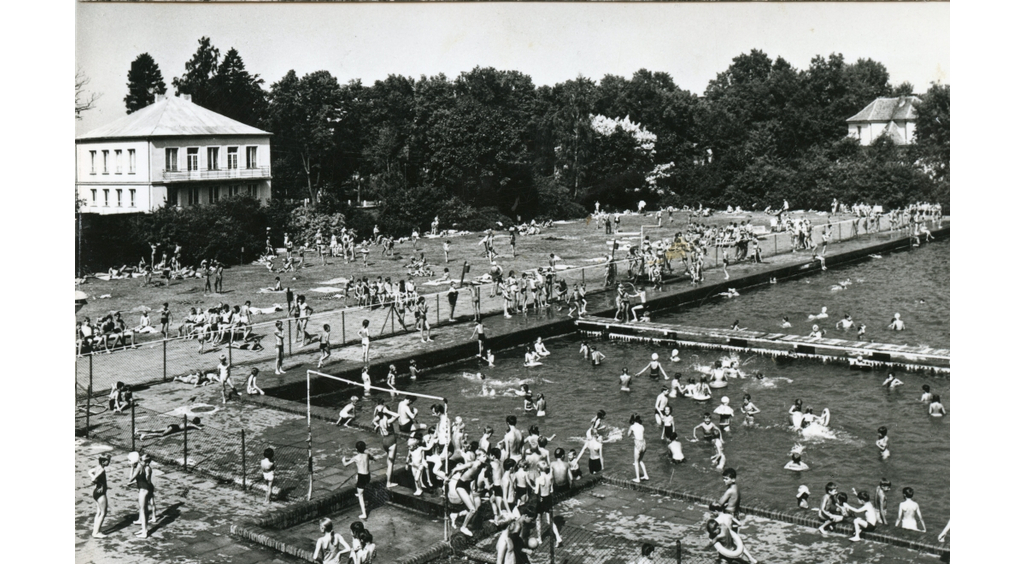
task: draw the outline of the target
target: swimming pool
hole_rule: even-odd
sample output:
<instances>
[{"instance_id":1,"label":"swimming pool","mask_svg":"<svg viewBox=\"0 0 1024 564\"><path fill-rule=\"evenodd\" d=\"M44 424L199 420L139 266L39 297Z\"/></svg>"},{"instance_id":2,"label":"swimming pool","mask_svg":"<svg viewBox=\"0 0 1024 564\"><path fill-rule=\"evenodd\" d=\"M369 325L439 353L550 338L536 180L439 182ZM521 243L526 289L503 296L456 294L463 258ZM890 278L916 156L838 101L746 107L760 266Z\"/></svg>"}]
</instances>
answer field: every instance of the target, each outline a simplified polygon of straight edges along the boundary
<instances>
[{"instance_id":1,"label":"swimming pool","mask_svg":"<svg viewBox=\"0 0 1024 564\"><path fill-rule=\"evenodd\" d=\"M757 504L789 512L798 511L795 494L799 485L810 487L812 507L820 500L826 482L835 480L847 494L852 486L872 492L883 476L893 483L888 509L889 523L894 522L902 487L913 486L929 531L943 527L949 515L950 469L950 417L931 418L919 400L922 384L929 384L951 410L948 378L896 372L905 385L887 393L881 386L885 372L861 372L805 360L777 362L768 357L745 355L736 357L745 373L763 372L765 380L735 379L704 405L684 398L670 399L680 437L689 435L705 411L711 411L725 394L737 412L745 392L762 411L754 428L744 428L737 419L725 441L726 465L738 469L745 504ZM643 415L649 447L646 461L653 485L716 495L723 489L720 474L712 468L709 445L683 442L686 464L672 465L653 418L653 403L664 382L643 377L633 383L632 393L620 392L617 377L623 367L636 374L657 351L669 372L698 377L694 365L707 366L723 356L722 352L681 350L682 362L668 363L671 349L613 341L597 343L608 358L601 367L592 367L579 356L580 337L548 340L550 355L539 368L524 368L521 350L498 352L495 368L480 369L474 360L429 373L406 390L448 397L452 416L462 416L470 439L478 439L487 424L495 429L497 439L505 432L504 416L516 413L522 432L536 422L544 435L557 434L549 448L579 449L589 420L599 408L607 412L608 439L604 457L610 471L632 474L632 439L622 437L632 412ZM939 242L908 253L896 253L868 262L745 292L743 296L676 311L658 312L656 320L706 326L729 326L737 317L746 328L772 330L788 311L796 334L810 330L806 315L825 306L840 316L846 311L869 325L868 335L882 341L949 346L949 245ZM804 438L789 427L787 411L797 397L819 414L827 406L833 417L829 431L815 438ZM527 382L534 394L545 393L549 415L543 419L523 412L523 403L513 392ZM802 444L809 472L797 473L782 469L794 444ZM891 458L882 462L875 447L876 429L883 424L889 428ZM901 311L909 329L901 334L883 329L894 311ZM336 407L346 400L333 394L314 398L315 404ZM849 277L851 283L846 290L830 291L830 286ZM428 405L419 406L424 421L430 421Z\"/></svg>"},{"instance_id":2,"label":"swimming pool","mask_svg":"<svg viewBox=\"0 0 1024 564\"><path fill-rule=\"evenodd\" d=\"M653 319L659 323L728 328L737 320L741 328L808 336L814 323L827 330L826 338L856 339L856 328L846 333L836 328L836 323L848 312L856 325L862 323L867 326L866 338L877 342L950 348L950 242L943 239L912 250L887 254L871 261L831 268L817 275L743 290L738 298L710 298L701 303L674 310L654 312ZM900 332L886 329L894 313L900 313L907 329ZM827 307L828 319L810 321L807 316L820 313L822 307ZM783 316L789 316L792 328L780 328Z\"/></svg>"}]
</instances>

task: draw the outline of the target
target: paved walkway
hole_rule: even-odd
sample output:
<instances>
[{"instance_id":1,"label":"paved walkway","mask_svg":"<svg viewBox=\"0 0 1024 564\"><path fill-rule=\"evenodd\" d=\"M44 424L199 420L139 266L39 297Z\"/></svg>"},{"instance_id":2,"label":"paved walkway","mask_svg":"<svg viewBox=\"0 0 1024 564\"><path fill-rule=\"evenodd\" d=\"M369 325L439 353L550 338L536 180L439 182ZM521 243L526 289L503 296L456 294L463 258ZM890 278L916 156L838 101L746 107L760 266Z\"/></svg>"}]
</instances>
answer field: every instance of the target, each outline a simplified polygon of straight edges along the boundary
<instances>
[{"instance_id":1,"label":"paved walkway","mask_svg":"<svg viewBox=\"0 0 1024 564\"><path fill-rule=\"evenodd\" d=\"M122 487L128 471L127 452L84 439L77 439L75 447L75 516L76 564L141 564L175 562L179 563L254 564L294 564L298 561L271 550L247 543L241 543L229 536L230 523L237 519L254 516L267 508L239 491L219 486L212 480L153 462L157 508L159 520L149 539L141 539L133 535L140 527L131 524L138 516L137 495L134 490ZM95 508L88 476L88 469L94 466L98 453L112 451L113 459L107 469L109 489L109 510L103 530L109 536L104 539L90 538Z\"/></svg>"}]
</instances>

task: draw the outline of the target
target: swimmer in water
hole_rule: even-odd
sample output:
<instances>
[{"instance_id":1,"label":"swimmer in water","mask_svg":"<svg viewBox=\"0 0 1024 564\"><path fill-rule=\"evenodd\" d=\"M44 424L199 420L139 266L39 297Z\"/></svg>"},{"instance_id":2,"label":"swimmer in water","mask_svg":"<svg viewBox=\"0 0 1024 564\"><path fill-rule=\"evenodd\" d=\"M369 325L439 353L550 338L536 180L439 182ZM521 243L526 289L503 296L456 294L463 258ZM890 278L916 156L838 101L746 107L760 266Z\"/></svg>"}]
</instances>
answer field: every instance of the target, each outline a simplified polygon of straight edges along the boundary
<instances>
[{"instance_id":1,"label":"swimmer in water","mask_svg":"<svg viewBox=\"0 0 1024 564\"><path fill-rule=\"evenodd\" d=\"M902 381L895 377L893 373L889 373L886 379L881 385L890 391L899 386L903 385Z\"/></svg>"},{"instance_id":2,"label":"swimmer in water","mask_svg":"<svg viewBox=\"0 0 1024 564\"><path fill-rule=\"evenodd\" d=\"M697 439L697 430L701 428L702 434L702 439L709 442L713 441L713 433L717 432L720 436L720 432L718 428L711 420L711 414L706 411L703 415L703 421L693 428L693 438L690 442L697 442L701 439Z\"/></svg>"},{"instance_id":3,"label":"swimmer in water","mask_svg":"<svg viewBox=\"0 0 1024 564\"><path fill-rule=\"evenodd\" d=\"M534 344L534 349L537 355L541 357L545 357L551 354L546 348L542 341L542 337L538 337Z\"/></svg>"},{"instance_id":4,"label":"swimmer in water","mask_svg":"<svg viewBox=\"0 0 1024 564\"><path fill-rule=\"evenodd\" d=\"M670 387L669 398L675 398L681 395L685 398L686 389L680 383L681 373L675 372Z\"/></svg>"},{"instance_id":5,"label":"swimmer in water","mask_svg":"<svg viewBox=\"0 0 1024 564\"><path fill-rule=\"evenodd\" d=\"M925 526L920 511L919 505L913 500L914 490L910 487L905 487L902 491L905 500L899 506L897 521L897 526L905 529L926 532ZM920 522L920 527L917 526Z\"/></svg>"},{"instance_id":6,"label":"swimmer in water","mask_svg":"<svg viewBox=\"0 0 1024 564\"><path fill-rule=\"evenodd\" d=\"M938 394L933 394L931 402L928 408L929 414L933 417L941 417L945 415L946 411L942 403Z\"/></svg>"},{"instance_id":7,"label":"swimmer in water","mask_svg":"<svg viewBox=\"0 0 1024 564\"><path fill-rule=\"evenodd\" d=\"M862 324L860 324L859 326L858 324L857 334L857 338L858 340L862 340L866 335L866 325Z\"/></svg>"},{"instance_id":8,"label":"swimmer in water","mask_svg":"<svg viewBox=\"0 0 1024 564\"><path fill-rule=\"evenodd\" d=\"M845 332L850 330L855 325L849 313L847 313L836 325L836 329L841 330Z\"/></svg>"},{"instance_id":9,"label":"swimmer in water","mask_svg":"<svg viewBox=\"0 0 1024 564\"><path fill-rule=\"evenodd\" d=\"M822 338L825 332L824 330L820 329L818 325L816 324L812 326L812 329L808 336L812 338Z\"/></svg>"},{"instance_id":10,"label":"swimmer in water","mask_svg":"<svg viewBox=\"0 0 1024 564\"><path fill-rule=\"evenodd\" d=\"M585 361L590 359L590 347L588 342L585 341L581 343L580 354L584 357Z\"/></svg>"},{"instance_id":11,"label":"swimmer in water","mask_svg":"<svg viewBox=\"0 0 1024 564\"><path fill-rule=\"evenodd\" d=\"M543 393L538 394L538 398L535 404L536 414L538 417L542 417L546 416L546 401L545 397Z\"/></svg>"},{"instance_id":12,"label":"swimmer in water","mask_svg":"<svg viewBox=\"0 0 1024 564\"><path fill-rule=\"evenodd\" d=\"M794 403L789 410L789 414L792 427L799 429L802 425L803 417L803 407L802 400L796 399Z\"/></svg>"},{"instance_id":13,"label":"swimmer in water","mask_svg":"<svg viewBox=\"0 0 1024 564\"><path fill-rule=\"evenodd\" d=\"M926 403L931 403L933 398L933 394L931 392L929 385L926 384L922 386L923 393L921 397L920 401Z\"/></svg>"},{"instance_id":14,"label":"swimmer in water","mask_svg":"<svg viewBox=\"0 0 1024 564\"><path fill-rule=\"evenodd\" d=\"M791 455L791 460L784 465L784 469L799 472L809 470L809 466L801 460L801 454L794 451Z\"/></svg>"},{"instance_id":15,"label":"swimmer in water","mask_svg":"<svg viewBox=\"0 0 1024 564\"><path fill-rule=\"evenodd\" d=\"M724 454L724 444L721 433L717 428L712 431L711 441L716 453L711 458L711 463L714 464L717 470L721 470L725 467L726 458Z\"/></svg>"},{"instance_id":16,"label":"swimmer in water","mask_svg":"<svg viewBox=\"0 0 1024 564\"><path fill-rule=\"evenodd\" d=\"M537 354L527 346L524 359L524 367L533 367L540 366L543 364L539 361L540 355Z\"/></svg>"},{"instance_id":17,"label":"swimmer in water","mask_svg":"<svg viewBox=\"0 0 1024 564\"><path fill-rule=\"evenodd\" d=\"M721 404L714 409L714 413L720 416L719 426L723 432L729 432L730 428L730 421L734 414L733 408L729 407L729 398L724 396L721 399Z\"/></svg>"},{"instance_id":18,"label":"swimmer in water","mask_svg":"<svg viewBox=\"0 0 1024 564\"><path fill-rule=\"evenodd\" d=\"M494 363L495 359L494 355L490 349L488 349L484 358L488 365L488 367L494 367Z\"/></svg>"},{"instance_id":19,"label":"swimmer in water","mask_svg":"<svg viewBox=\"0 0 1024 564\"><path fill-rule=\"evenodd\" d=\"M679 357L679 353L678 349L673 349L671 354L670 357L670 361L673 362L681 362L682 360L680 356Z\"/></svg>"},{"instance_id":20,"label":"swimmer in water","mask_svg":"<svg viewBox=\"0 0 1024 564\"><path fill-rule=\"evenodd\" d=\"M754 416L761 411L752 403L750 394L745 394L743 398L743 404L741 407L741 411L744 415L744 426L751 427L755 425Z\"/></svg>"},{"instance_id":21,"label":"swimmer in water","mask_svg":"<svg viewBox=\"0 0 1024 564\"><path fill-rule=\"evenodd\" d=\"M699 384L698 383L696 393L691 396L691 399L700 402L711 400L712 395L710 385L706 376L701 376Z\"/></svg>"},{"instance_id":22,"label":"swimmer in water","mask_svg":"<svg viewBox=\"0 0 1024 564\"><path fill-rule=\"evenodd\" d=\"M878 439L875 443L880 452L881 459L885 460L889 458L890 454L888 447L889 438L887 434L887 427L883 426L878 428Z\"/></svg>"},{"instance_id":23,"label":"swimmer in water","mask_svg":"<svg viewBox=\"0 0 1024 564\"><path fill-rule=\"evenodd\" d=\"M731 327L731 330L740 330L740 326L738 318L737 320L735 320Z\"/></svg>"},{"instance_id":24,"label":"swimmer in water","mask_svg":"<svg viewBox=\"0 0 1024 564\"><path fill-rule=\"evenodd\" d=\"M516 395L524 398L524 412L528 413L533 411L535 407L534 405L532 393L529 388L529 384L522 384L520 390L515 391Z\"/></svg>"},{"instance_id":25,"label":"swimmer in water","mask_svg":"<svg viewBox=\"0 0 1024 564\"><path fill-rule=\"evenodd\" d=\"M602 361L607 357L594 346L591 351L591 362L593 366L600 366Z\"/></svg>"},{"instance_id":26,"label":"swimmer in water","mask_svg":"<svg viewBox=\"0 0 1024 564\"><path fill-rule=\"evenodd\" d=\"M803 509L807 509L809 506L808 500L810 495L810 491L808 487L804 485L798 486L797 498L798 502L798 506Z\"/></svg>"},{"instance_id":27,"label":"swimmer in water","mask_svg":"<svg viewBox=\"0 0 1024 564\"><path fill-rule=\"evenodd\" d=\"M722 388L728 385L725 368L722 365L722 361L715 361L714 365L711 371L711 380L709 384L710 388Z\"/></svg>"},{"instance_id":28,"label":"swimmer in water","mask_svg":"<svg viewBox=\"0 0 1024 564\"><path fill-rule=\"evenodd\" d=\"M622 373L619 377L620 383L620 391L629 392L631 383L632 377L629 373L627 368L623 368Z\"/></svg>"},{"instance_id":29,"label":"swimmer in water","mask_svg":"<svg viewBox=\"0 0 1024 564\"><path fill-rule=\"evenodd\" d=\"M786 329L791 328L792 326L791 322L789 320L788 316L783 316L783 320L781 324L781 328Z\"/></svg>"},{"instance_id":30,"label":"swimmer in water","mask_svg":"<svg viewBox=\"0 0 1024 564\"><path fill-rule=\"evenodd\" d=\"M656 379L659 372L665 380L670 380L658 360L659 356L656 352L651 355L651 361L634 376L638 377L646 371L649 371L651 378Z\"/></svg>"},{"instance_id":31,"label":"swimmer in water","mask_svg":"<svg viewBox=\"0 0 1024 564\"><path fill-rule=\"evenodd\" d=\"M825 319L829 317L827 313L827 307L822 307L820 314L810 314L808 317L808 321L811 321Z\"/></svg>"},{"instance_id":32,"label":"swimmer in water","mask_svg":"<svg viewBox=\"0 0 1024 564\"><path fill-rule=\"evenodd\" d=\"M905 324L901 318L901 316L899 313L895 313L888 327L890 329L896 331L901 331L905 330Z\"/></svg>"}]
</instances>

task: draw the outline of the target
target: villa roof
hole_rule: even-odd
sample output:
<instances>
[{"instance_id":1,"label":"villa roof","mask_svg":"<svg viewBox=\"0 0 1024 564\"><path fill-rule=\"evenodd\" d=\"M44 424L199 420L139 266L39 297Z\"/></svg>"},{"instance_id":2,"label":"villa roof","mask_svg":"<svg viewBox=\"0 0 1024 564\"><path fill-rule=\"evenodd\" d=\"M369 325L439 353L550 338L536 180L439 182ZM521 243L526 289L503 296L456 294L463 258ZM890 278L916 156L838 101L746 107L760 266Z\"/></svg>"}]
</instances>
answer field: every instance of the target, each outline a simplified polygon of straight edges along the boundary
<instances>
[{"instance_id":1,"label":"villa roof","mask_svg":"<svg viewBox=\"0 0 1024 564\"><path fill-rule=\"evenodd\" d=\"M267 135L272 134L227 117L195 104L183 97L167 97L135 112L77 137L76 140L85 140L119 138L143 138L185 136Z\"/></svg>"},{"instance_id":2,"label":"villa roof","mask_svg":"<svg viewBox=\"0 0 1024 564\"><path fill-rule=\"evenodd\" d=\"M874 100L858 113L846 121L851 122L882 122L915 120L917 115L914 105L922 101L916 96L901 96L893 98L881 97Z\"/></svg>"}]
</instances>

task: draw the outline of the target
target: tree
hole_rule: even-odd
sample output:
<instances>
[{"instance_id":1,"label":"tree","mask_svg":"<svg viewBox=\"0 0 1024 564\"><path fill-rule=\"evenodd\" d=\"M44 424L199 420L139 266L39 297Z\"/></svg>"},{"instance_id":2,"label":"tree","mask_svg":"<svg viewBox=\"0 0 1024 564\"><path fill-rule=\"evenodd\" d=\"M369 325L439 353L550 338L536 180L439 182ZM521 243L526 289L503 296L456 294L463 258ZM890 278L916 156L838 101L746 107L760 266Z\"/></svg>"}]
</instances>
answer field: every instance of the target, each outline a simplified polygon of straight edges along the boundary
<instances>
[{"instance_id":1,"label":"tree","mask_svg":"<svg viewBox=\"0 0 1024 564\"><path fill-rule=\"evenodd\" d=\"M292 69L279 81L271 86L265 127L275 134L275 152L288 168L299 171L303 175L310 200L315 202L317 189L321 184L321 175L324 161L334 148L334 127L342 115L342 92L336 78L327 71L316 71L299 79Z\"/></svg>"},{"instance_id":2,"label":"tree","mask_svg":"<svg viewBox=\"0 0 1024 564\"><path fill-rule=\"evenodd\" d=\"M85 87L89 83L89 79L81 69L77 69L75 79L75 111L76 119L81 119L81 114L86 111L93 109L95 103L99 96L97 93L89 93L85 91Z\"/></svg>"},{"instance_id":3,"label":"tree","mask_svg":"<svg viewBox=\"0 0 1024 564\"><path fill-rule=\"evenodd\" d=\"M209 91L202 102L194 101L213 111L246 124L254 126L259 123L266 109L266 94L262 88L263 80L258 75L251 75L247 72L243 61L236 49L231 48L225 55L208 84Z\"/></svg>"},{"instance_id":4,"label":"tree","mask_svg":"<svg viewBox=\"0 0 1024 564\"><path fill-rule=\"evenodd\" d=\"M206 107L212 97L211 83L217 71L220 54L219 50L212 46L210 38L204 36L199 39L199 47L194 55L185 65L186 70L185 74L172 80L177 95L188 94L192 96L193 103Z\"/></svg>"},{"instance_id":5,"label":"tree","mask_svg":"<svg viewBox=\"0 0 1024 564\"><path fill-rule=\"evenodd\" d=\"M916 107L918 116L915 131L916 150L921 163L935 184L933 196L949 208L950 156L950 86L933 83Z\"/></svg>"},{"instance_id":6,"label":"tree","mask_svg":"<svg viewBox=\"0 0 1024 564\"><path fill-rule=\"evenodd\" d=\"M128 115L153 103L157 94L161 95L165 94L167 89L160 70L154 59L147 53L142 53L132 62L128 74L128 93L124 99Z\"/></svg>"}]
</instances>

